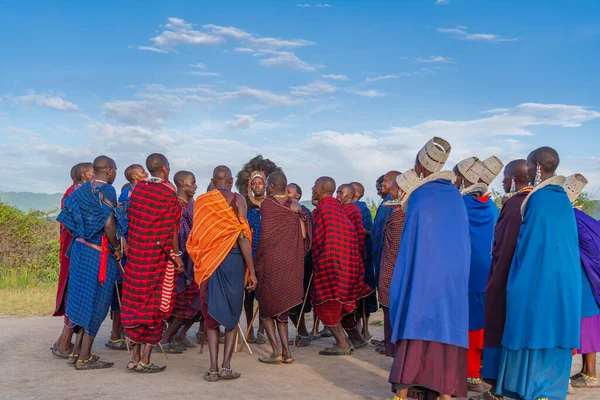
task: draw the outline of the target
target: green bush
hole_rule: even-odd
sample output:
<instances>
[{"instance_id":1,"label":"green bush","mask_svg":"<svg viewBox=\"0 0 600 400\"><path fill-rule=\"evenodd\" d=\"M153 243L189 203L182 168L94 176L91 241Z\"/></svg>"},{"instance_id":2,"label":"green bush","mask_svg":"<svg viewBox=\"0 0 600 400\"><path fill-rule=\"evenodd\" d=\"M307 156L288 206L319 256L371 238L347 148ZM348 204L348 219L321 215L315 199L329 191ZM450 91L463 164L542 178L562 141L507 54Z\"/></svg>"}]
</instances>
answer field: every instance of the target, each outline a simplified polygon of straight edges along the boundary
<instances>
[{"instance_id":1,"label":"green bush","mask_svg":"<svg viewBox=\"0 0 600 400\"><path fill-rule=\"evenodd\" d=\"M0 201L0 288L13 288L28 287L43 284L49 284L57 282L59 269L59 224L45 212L37 211L23 212Z\"/></svg>"}]
</instances>

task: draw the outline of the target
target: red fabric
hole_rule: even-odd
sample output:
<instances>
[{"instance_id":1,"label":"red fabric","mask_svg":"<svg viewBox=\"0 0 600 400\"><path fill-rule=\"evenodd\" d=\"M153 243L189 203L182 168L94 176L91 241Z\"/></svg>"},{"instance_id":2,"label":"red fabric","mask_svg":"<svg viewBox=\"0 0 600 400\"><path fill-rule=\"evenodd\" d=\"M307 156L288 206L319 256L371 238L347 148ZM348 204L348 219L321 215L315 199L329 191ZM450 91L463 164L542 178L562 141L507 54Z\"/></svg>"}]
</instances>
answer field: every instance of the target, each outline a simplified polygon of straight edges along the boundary
<instances>
[{"instance_id":1,"label":"red fabric","mask_svg":"<svg viewBox=\"0 0 600 400\"><path fill-rule=\"evenodd\" d=\"M53 316L62 316L65 314L66 302L66 295L70 260L66 255L72 238L71 233L60 223L59 257L60 267L55 310ZM61 201L61 209L64 207L64 203L68 196L76 190L80 185L73 184L65 192ZM70 322L67 317L64 323Z\"/></svg>"},{"instance_id":2,"label":"red fabric","mask_svg":"<svg viewBox=\"0 0 600 400\"><path fill-rule=\"evenodd\" d=\"M484 343L484 328L479 330L469 331L469 339L468 362L468 377L472 378L481 379L481 366Z\"/></svg>"},{"instance_id":3,"label":"red fabric","mask_svg":"<svg viewBox=\"0 0 600 400\"><path fill-rule=\"evenodd\" d=\"M185 319L190 320L195 318L198 312L198 310L192 307L192 305L199 294L199 288L195 281L196 280L192 280L190 285L181 292L176 294L174 301L173 309L171 315L176 318Z\"/></svg>"},{"instance_id":4,"label":"red fabric","mask_svg":"<svg viewBox=\"0 0 600 400\"><path fill-rule=\"evenodd\" d=\"M346 214L354 226L356 231L359 244L359 252L361 256L361 260L365 260L365 239L366 233L363 224L361 212L358 206L354 204L347 204L342 206ZM363 275L364 273L364 262L363 264Z\"/></svg>"},{"instance_id":5,"label":"red fabric","mask_svg":"<svg viewBox=\"0 0 600 400\"><path fill-rule=\"evenodd\" d=\"M397 206L392 213L386 222L383 232L384 239L380 269L378 290L379 295L378 299L380 304L385 307L389 307L389 290L396 262L405 221L406 215L401 206Z\"/></svg>"},{"instance_id":6,"label":"red fabric","mask_svg":"<svg viewBox=\"0 0 600 400\"><path fill-rule=\"evenodd\" d=\"M261 217L261 233L254 262L258 284L256 291L256 295L259 300L261 318L275 317L302 303L304 294L304 257L310 248L311 240L311 225L307 212L301 209L299 204L288 197L282 205L278 199L269 196L261 205L260 213ZM301 224L304 224L307 235L307 239L303 239ZM291 209L294 204L297 210Z\"/></svg>"},{"instance_id":7,"label":"red fabric","mask_svg":"<svg viewBox=\"0 0 600 400\"><path fill-rule=\"evenodd\" d=\"M105 283L106 277L108 257L109 253L108 240L106 236L102 236L101 247L100 262L98 275L98 279L101 284Z\"/></svg>"},{"instance_id":8,"label":"red fabric","mask_svg":"<svg viewBox=\"0 0 600 400\"><path fill-rule=\"evenodd\" d=\"M336 300L332 300L314 306L314 310L320 320L324 325L329 327L338 325L346 315L352 314L356 310L356 305L342 303ZM351 329L352 327L344 327L347 329Z\"/></svg>"},{"instance_id":9,"label":"red fabric","mask_svg":"<svg viewBox=\"0 0 600 400\"><path fill-rule=\"evenodd\" d=\"M201 311L203 316L204 322L206 329L210 329L212 330L219 329L220 325L219 322L214 319L208 312L207 293L208 295L208 280L204 280L200 285L200 295Z\"/></svg>"},{"instance_id":10,"label":"red fabric","mask_svg":"<svg viewBox=\"0 0 600 400\"><path fill-rule=\"evenodd\" d=\"M313 267L313 285L311 296L313 304L317 305L332 300L337 300L355 307L355 302L359 299L365 297L374 290L364 282L364 268L362 258L359 252L359 245L355 227L346 214L343 207L339 201L332 197L326 197L320 201L318 206L313 212L315 226L314 231L312 251Z\"/></svg>"},{"instance_id":11,"label":"red fabric","mask_svg":"<svg viewBox=\"0 0 600 400\"><path fill-rule=\"evenodd\" d=\"M179 228L182 210L174 186L168 181L148 181L138 183L131 196L128 218L128 240L129 250L123 285L123 293L121 318L127 337L135 343L157 344L161 336L157 332L162 330L165 321L170 317L173 304L171 300L173 293L173 273L167 255L158 247L157 242L161 243L168 252L172 251L173 238Z\"/></svg>"}]
</instances>

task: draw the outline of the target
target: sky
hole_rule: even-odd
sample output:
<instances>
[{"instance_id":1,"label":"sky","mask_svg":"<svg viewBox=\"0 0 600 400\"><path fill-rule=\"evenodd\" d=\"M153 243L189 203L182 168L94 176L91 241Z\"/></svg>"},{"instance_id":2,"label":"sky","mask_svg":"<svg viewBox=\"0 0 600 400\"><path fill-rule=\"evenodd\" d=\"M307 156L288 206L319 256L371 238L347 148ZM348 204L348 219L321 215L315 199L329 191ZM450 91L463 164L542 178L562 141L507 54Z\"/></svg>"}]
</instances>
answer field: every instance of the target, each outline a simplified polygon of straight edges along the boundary
<instances>
[{"instance_id":1,"label":"sky","mask_svg":"<svg viewBox=\"0 0 600 400\"><path fill-rule=\"evenodd\" d=\"M117 186L124 184L123 171L132 163L144 164L147 154L161 151L170 159L172 173L182 169L193 171L202 190L218 164L228 165L235 175L246 161L258 154L272 159L308 194L317 176L330 175L339 183L361 181L367 189L367 197L375 198L375 180L387 171L412 169L417 151L433 136L442 136L453 145L447 169L466 157L496 155L504 162L526 157L531 150L548 144L560 153L559 174L583 173L590 182L587 190L594 195L600 188L600 78L600 3L596 1L451 0L203 1L18 1L5 1L0 14L1 59L0 92L0 191L63 192L70 184L70 166L103 154L114 158L118 166ZM500 177L492 186L500 189Z\"/></svg>"}]
</instances>

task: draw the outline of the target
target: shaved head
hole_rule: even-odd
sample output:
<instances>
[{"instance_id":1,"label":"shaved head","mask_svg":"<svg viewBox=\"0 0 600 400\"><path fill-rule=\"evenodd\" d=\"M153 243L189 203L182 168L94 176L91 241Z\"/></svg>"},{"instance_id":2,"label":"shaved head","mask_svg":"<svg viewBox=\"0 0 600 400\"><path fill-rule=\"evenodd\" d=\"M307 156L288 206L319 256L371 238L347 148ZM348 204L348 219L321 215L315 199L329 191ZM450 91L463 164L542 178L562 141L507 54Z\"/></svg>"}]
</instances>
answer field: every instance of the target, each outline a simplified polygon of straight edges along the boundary
<instances>
[{"instance_id":1,"label":"shaved head","mask_svg":"<svg viewBox=\"0 0 600 400\"><path fill-rule=\"evenodd\" d=\"M351 185L354 187L355 191L355 197L354 201L359 201L364 195L365 188L364 187L361 183L357 182L351 182Z\"/></svg>"},{"instance_id":2,"label":"shaved head","mask_svg":"<svg viewBox=\"0 0 600 400\"><path fill-rule=\"evenodd\" d=\"M527 180L527 163L525 159L518 159L510 162L505 166L505 170L504 172L505 176L509 177L520 183L526 184Z\"/></svg>"},{"instance_id":3,"label":"shaved head","mask_svg":"<svg viewBox=\"0 0 600 400\"><path fill-rule=\"evenodd\" d=\"M534 184L537 173L537 167L540 166L541 180L543 181L553 176L560 162L558 153L552 147L540 147L529 154L528 159L527 157L528 179L529 183Z\"/></svg>"},{"instance_id":4,"label":"shaved head","mask_svg":"<svg viewBox=\"0 0 600 400\"><path fill-rule=\"evenodd\" d=\"M289 191L295 191L295 194L297 194L298 198L296 199L299 200L302 196L302 190L300 186L298 184L294 183L289 183L287 186L286 190L286 194L288 194L289 197L294 197L293 195L294 193L287 193L288 190Z\"/></svg>"},{"instance_id":5,"label":"shaved head","mask_svg":"<svg viewBox=\"0 0 600 400\"><path fill-rule=\"evenodd\" d=\"M334 179L330 177L319 177L316 182L316 186L321 186L326 194L327 195L333 195L336 190L336 184Z\"/></svg>"},{"instance_id":6,"label":"shaved head","mask_svg":"<svg viewBox=\"0 0 600 400\"><path fill-rule=\"evenodd\" d=\"M158 177L156 176L162 173L165 167L169 170L169 163L167 158L163 154L157 153L153 153L147 157L146 162L146 167L152 176Z\"/></svg>"},{"instance_id":7,"label":"shaved head","mask_svg":"<svg viewBox=\"0 0 600 400\"><path fill-rule=\"evenodd\" d=\"M383 181L381 185L381 197L385 197L389 195L391 192L391 187L392 183L396 178L398 176L402 174L398 171L393 170L395 171L390 171L384 175L384 177Z\"/></svg>"},{"instance_id":8,"label":"shaved head","mask_svg":"<svg viewBox=\"0 0 600 400\"><path fill-rule=\"evenodd\" d=\"M353 185L351 184L341 184L337 190L337 199L344 205L352 203L354 199L355 195L355 190Z\"/></svg>"},{"instance_id":9,"label":"shaved head","mask_svg":"<svg viewBox=\"0 0 600 400\"><path fill-rule=\"evenodd\" d=\"M179 171L174 175L173 180L176 186L178 186L178 187L183 185L185 179L189 177L194 177L194 173L187 171Z\"/></svg>"},{"instance_id":10,"label":"shaved head","mask_svg":"<svg viewBox=\"0 0 600 400\"><path fill-rule=\"evenodd\" d=\"M142 165L138 164L132 164L125 169L124 173L125 177L128 182L132 183L135 178L136 172L142 172L144 171L144 167Z\"/></svg>"},{"instance_id":11,"label":"shaved head","mask_svg":"<svg viewBox=\"0 0 600 400\"><path fill-rule=\"evenodd\" d=\"M233 179L231 171L227 166L221 165L216 167L213 171L212 183L215 189L224 189L231 190L233 183Z\"/></svg>"},{"instance_id":12,"label":"shaved head","mask_svg":"<svg viewBox=\"0 0 600 400\"><path fill-rule=\"evenodd\" d=\"M272 173L267 177L266 188L268 195L280 195L284 194L287 186L287 179L284 173L280 171L277 171Z\"/></svg>"},{"instance_id":13,"label":"shaved head","mask_svg":"<svg viewBox=\"0 0 600 400\"><path fill-rule=\"evenodd\" d=\"M94 160L93 165L94 174L96 179L104 181L111 184L115 181L117 168L115 161L107 156L101 155Z\"/></svg>"}]
</instances>

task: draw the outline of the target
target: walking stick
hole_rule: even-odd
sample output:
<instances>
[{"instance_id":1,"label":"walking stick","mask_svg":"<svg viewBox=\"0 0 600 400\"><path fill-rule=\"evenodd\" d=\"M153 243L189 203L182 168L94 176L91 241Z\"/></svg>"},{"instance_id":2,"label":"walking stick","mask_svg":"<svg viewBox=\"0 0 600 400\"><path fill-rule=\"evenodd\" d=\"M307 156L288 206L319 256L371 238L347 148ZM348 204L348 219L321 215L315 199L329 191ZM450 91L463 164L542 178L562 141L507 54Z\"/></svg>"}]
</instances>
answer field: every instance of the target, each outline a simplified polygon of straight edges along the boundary
<instances>
[{"instance_id":1,"label":"walking stick","mask_svg":"<svg viewBox=\"0 0 600 400\"><path fill-rule=\"evenodd\" d=\"M368 328L367 324L368 324L366 312L366 298L363 298L362 301L362 309L363 329L363 336L366 341L367 339L367 334Z\"/></svg>"},{"instance_id":2,"label":"walking stick","mask_svg":"<svg viewBox=\"0 0 600 400\"><path fill-rule=\"evenodd\" d=\"M248 325L247 330L244 336L245 336L245 340L247 343L247 340L249 336L250 330L252 329L253 323L255 319L259 312L259 304L258 304L255 311L253 316L249 324ZM240 343L240 349L243 347Z\"/></svg>"},{"instance_id":3,"label":"walking stick","mask_svg":"<svg viewBox=\"0 0 600 400\"><path fill-rule=\"evenodd\" d=\"M311 272L311 274L307 288L304 299L298 319L298 321L295 328L295 333L293 343L293 347L296 347L296 343L299 327L300 324L303 317L303 313L308 297L308 292L309 294L311 284L312 284L313 275Z\"/></svg>"},{"instance_id":4,"label":"walking stick","mask_svg":"<svg viewBox=\"0 0 600 400\"><path fill-rule=\"evenodd\" d=\"M250 346L249 345L246 339L244 334L240 323L238 321L238 332L241 331L242 331L242 335L243 343L247 348L249 352L250 355L253 355L253 353ZM241 353L241 348L240 351Z\"/></svg>"},{"instance_id":5,"label":"walking stick","mask_svg":"<svg viewBox=\"0 0 600 400\"><path fill-rule=\"evenodd\" d=\"M117 296L119 307L120 311L122 309L122 305L121 298L119 292L117 281L115 281L115 288ZM130 353L130 349L128 340L126 337L125 342L126 340L127 351L129 355ZM120 266L120 261L119 264Z\"/></svg>"},{"instance_id":6,"label":"walking stick","mask_svg":"<svg viewBox=\"0 0 600 400\"><path fill-rule=\"evenodd\" d=\"M316 337L318 333L319 320L318 316L316 316L314 322L313 333L313 337Z\"/></svg>"},{"instance_id":7,"label":"walking stick","mask_svg":"<svg viewBox=\"0 0 600 400\"><path fill-rule=\"evenodd\" d=\"M200 342L200 346L198 352L199 354L203 354L203 349L204 347L207 334L207 330L205 326L205 330L204 332L200 332L202 336L202 338Z\"/></svg>"},{"instance_id":8,"label":"walking stick","mask_svg":"<svg viewBox=\"0 0 600 400\"><path fill-rule=\"evenodd\" d=\"M177 266L176 262L160 241L155 242L163 252L174 265ZM184 268L182 272L185 278L185 286L187 287L191 285L191 280L188 275Z\"/></svg>"},{"instance_id":9,"label":"walking stick","mask_svg":"<svg viewBox=\"0 0 600 400\"><path fill-rule=\"evenodd\" d=\"M158 345L160 348L166 359L168 360L168 357L163 347L161 342L159 342Z\"/></svg>"}]
</instances>

